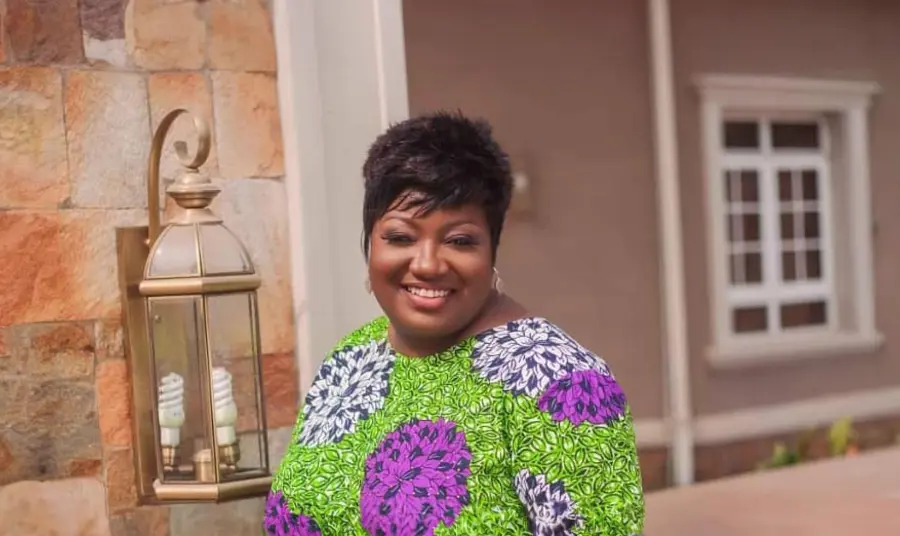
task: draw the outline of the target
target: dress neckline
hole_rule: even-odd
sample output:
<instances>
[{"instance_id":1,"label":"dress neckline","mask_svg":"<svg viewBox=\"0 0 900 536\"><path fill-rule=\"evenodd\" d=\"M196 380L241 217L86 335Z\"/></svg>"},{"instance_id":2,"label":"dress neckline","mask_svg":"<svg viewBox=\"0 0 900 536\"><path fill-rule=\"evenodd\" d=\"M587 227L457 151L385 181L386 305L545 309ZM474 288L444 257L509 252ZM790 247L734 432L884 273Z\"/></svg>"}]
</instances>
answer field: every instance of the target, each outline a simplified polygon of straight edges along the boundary
<instances>
[{"instance_id":1,"label":"dress neckline","mask_svg":"<svg viewBox=\"0 0 900 536\"><path fill-rule=\"evenodd\" d=\"M467 344L472 343L476 340L498 330L508 329L511 324L529 321L545 324L550 322L545 318L537 315L529 315L521 317L490 327L460 340L443 350L424 356L409 356L396 350L391 343L388 336L390 324L389 320L386 322L383 335L383 342L388 351L393 354L395 358L401 359L418 360L434 360L454 356L458 350Z\"/></svg>"}]
</instances>

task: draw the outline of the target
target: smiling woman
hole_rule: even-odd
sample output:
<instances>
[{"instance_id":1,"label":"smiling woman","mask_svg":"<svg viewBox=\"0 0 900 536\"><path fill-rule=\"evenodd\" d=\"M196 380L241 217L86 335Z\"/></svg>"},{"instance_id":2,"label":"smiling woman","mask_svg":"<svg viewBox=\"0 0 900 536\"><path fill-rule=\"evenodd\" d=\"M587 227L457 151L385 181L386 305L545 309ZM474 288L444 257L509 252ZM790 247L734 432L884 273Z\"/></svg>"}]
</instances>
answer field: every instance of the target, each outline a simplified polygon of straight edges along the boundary
<instances>
[{"instance_id":1,"label":"smiling woman","mask_svg":"<svg viewBox=\"0 0 900 536\"><path fill-rule=\"evenodd\" d=\"M488 124L455 114L435 113L395 124L373 143L365 164L364 246L369 268L369 287L385 314L340 340L320 368L297 422L292 442L275 477L263 522L268 535L368 535L506 534L630 536L642 533L644 518L643 496L631 414L626 398L605 362L548 320L532 314L501 290L494 263L512 190L508 158L493 138Z\"/></svg>"}]
</instances>

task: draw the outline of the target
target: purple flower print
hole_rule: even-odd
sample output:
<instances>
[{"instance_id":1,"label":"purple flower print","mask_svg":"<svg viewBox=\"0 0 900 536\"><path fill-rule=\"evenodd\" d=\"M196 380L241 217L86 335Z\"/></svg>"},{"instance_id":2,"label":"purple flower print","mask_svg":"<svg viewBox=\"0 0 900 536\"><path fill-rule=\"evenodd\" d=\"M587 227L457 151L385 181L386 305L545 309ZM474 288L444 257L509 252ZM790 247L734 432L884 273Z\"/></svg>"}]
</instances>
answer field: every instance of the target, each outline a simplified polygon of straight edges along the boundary
<instances>
[{"instance_id":1,"label":"purple flower print","mask_svg":"<svg viewBox=\"0 0 900 536\"><path fill-rule=\"evenodd\" d=\"M362 526L373 536L401 535L432 536L439 523L449 526L453 523L463 507L470 502L466 484L470 474L471 454L467 447L464 432L458 430L454 423L440 418L436 422L421 420L408 423L388 435L367 459L360 501Z\"/></svg>"},{"instance_id":2,"label":"purple flower print","mask_svg":"<svg viewBox=\"0 0 900 536\"><path fill-rule=\"evenodd\" d=\"M296 514L292 512L283 493L279 491L270 493L266 503L264 523L266 534L272 536L321 536L321 532L315 521L306 516Z\"/></svg>"},{"instance_id":3,"label":"purple flower print","mask_svg":"<svg viewBox=\"0 0 900 536\"><path fill-rule=\"evenodd\" d=\"M586 421L595 425L609 424L623 415L626 410L626 398L620 386L613 377L597 370L586 370L573 372L552 383L538 401L539 409L548 412L555 421L569 420L573 425L577 426Z\"/></svg>"}]
</instances>

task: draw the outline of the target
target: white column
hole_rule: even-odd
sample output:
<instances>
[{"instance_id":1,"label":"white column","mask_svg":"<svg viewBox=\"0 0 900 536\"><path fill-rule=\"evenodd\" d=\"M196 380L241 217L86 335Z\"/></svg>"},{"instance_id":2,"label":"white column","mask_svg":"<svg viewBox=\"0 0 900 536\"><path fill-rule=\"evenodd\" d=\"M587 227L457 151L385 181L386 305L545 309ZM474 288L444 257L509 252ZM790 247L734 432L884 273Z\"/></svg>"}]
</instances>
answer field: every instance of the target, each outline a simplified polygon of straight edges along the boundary
<instances>
[{"instance_id":1,"label":"white column","mask_svg":"<svg viewBox=\"0 0 900 536\"><path fill-rule=\"evenodd\" d=\"M301 392L304 396L322 359L340 337L380 313L375 301L365 291L366 266L361 249L363 187L361 169L369 145L388 124L408 116L406 72L401 0L273 0L273 16L278 57L278 84L285 149L286 182L290 217L296 332Z\"/></svg>"},{"instance_id":2,"label":"white column","mask_svg":"<svg viewBox=\"0 0 900 536\"><path fill-rule=\"evenodd\" d=\"M851 244L853 244L853 280L857 321L860 335L876 337L873 273L873 224L870 187L869 136L867 120L868 103L855 106L848 110L846 117L850 183L849 187L851 222Z\"/></svg>"},{"instance_id":3,"label":"white column","mask_svg":"<svg viewBox=\"0 0 900 536\"><path fill-rule=\"evenodd\" d=\"M654 106L655 157L660 245L664 338L663 356L667 379L668 413L672 436L671 451L675 485L691 484L694 476L693 437L689 361L686 317L685 288L678 166L676 116L673 83L669 1L665 0L648 0L650 45Z\"/></svg>"}]
</instances>

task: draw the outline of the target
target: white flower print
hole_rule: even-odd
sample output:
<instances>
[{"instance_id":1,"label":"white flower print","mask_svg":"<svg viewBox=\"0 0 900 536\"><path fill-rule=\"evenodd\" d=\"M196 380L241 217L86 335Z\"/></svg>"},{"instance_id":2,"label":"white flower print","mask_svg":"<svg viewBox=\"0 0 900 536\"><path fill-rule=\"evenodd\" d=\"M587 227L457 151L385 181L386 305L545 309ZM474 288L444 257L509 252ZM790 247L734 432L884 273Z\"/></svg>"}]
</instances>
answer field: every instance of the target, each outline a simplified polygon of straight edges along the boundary
<instances>
[{"instance_id":1,"label":"white flower print","mask_svg":"<svg viewBox=\"0 0 900 536\"><path fill-rule=\"evenodd\" d=\"M298 442L310 446L339 442L345 435L353 432L358 421L363 420L382 407L389 390L388 382L394 360L394 353L388 350L386 345L373 342L367 344L343 349L322 365L315 381L308 393L304 410L304 421Z\"/></svg>"},{"instance_id":2,"label":"white flower print","mask_svg":"<svg viewBox=\"0 0 900 536\"><path fill-rule=\"evenodd\" d=\"M546 320L537 317L510 322L505 326L491 330L477 337L473 352L473 368L488 381L501 383L505 389L516 395L526 394L534 398L543 393L550 383L572 372L586 370L599 370L605 374L610 374L606 364L594 354L580 345L564 332Z\"/></svg>"},{"instance_id":3,"label":"white flower print","mask_svg":"<svg viewBox=\"0 0 900 536\"><path fill-rule=\"evenodd\" d=\"M534 536L567 536L576 534L572 529L583 526L583 518L577 512L576 505L565 489L563 482L557 481L548 484L544 475L534 475L523 468L514 479L514 486L520 500L525 507L531 531Z\"/></svg>"}]
</instances>

